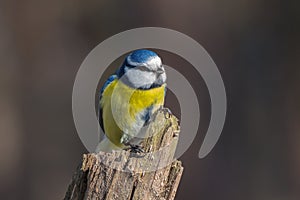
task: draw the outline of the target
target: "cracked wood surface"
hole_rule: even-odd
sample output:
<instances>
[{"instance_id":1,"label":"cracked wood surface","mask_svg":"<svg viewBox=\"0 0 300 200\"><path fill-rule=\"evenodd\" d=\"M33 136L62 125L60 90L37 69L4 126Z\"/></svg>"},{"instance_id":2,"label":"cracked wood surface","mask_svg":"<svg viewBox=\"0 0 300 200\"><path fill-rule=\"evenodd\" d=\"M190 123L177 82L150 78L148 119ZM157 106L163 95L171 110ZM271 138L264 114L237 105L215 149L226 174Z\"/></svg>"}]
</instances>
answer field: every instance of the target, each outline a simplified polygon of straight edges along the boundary
<instances>
[{"instance_id":1,"label":"cracked wood surface","mask_svg":"<svg viewBox=\"0 0 300 200\"><path fill-rule=\"evenodd\" d=\"M159 111L147 128L146 137L142 142L144 153L133 153L129 151L115 151L111 153L107 153L101 152L97 154L92 153L83 155L83 159L73 176L65 196L64 200L81 200L85 199L92 200L152 200L171 200L175 198L176 192L183 172L183 168L181 162L174 159L174 155L176 148L178 139L179 129L178 121L175 116L169 114L163 111Z\"/></svg>"}]
</instances>

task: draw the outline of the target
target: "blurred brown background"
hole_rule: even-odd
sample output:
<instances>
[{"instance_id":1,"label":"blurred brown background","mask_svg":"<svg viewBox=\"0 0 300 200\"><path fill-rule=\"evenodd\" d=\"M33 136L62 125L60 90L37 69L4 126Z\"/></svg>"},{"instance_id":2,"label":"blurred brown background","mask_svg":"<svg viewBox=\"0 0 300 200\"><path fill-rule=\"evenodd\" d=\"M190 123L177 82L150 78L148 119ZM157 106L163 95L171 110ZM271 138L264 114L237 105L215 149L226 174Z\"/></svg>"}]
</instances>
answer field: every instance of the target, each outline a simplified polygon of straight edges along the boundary
<instances>
[{"instance_id":1,"label":"blurred brown background","mask_svg":"<svg viewBox=\"0 0 300 200\"><path fill-rule=\"evenodd\" d=\"M145 26L156 26L174 29L191 36L206 48L218 66L225 83L228 99L228 109L227 118L223 133L214 150L204 160L199 160L197 155L209 121L210 111L209 97L203 80L184 61L169 53L159 51L166 64L176 67L202 92L199 96L202 120L198 135L192 146L182 158L185 170L176 199L242 200L300 200L300 95L298 87L300 83L299 57L300 43L299 37L300 1L268 0L231 0L227 1L211 0L196 1L192 0L115 1L93 0L80 1L42 0L0 0L0 7L0 130L1 137L0 144L0 199L49 200L62 199L72 175L85 150L76 132L73 122L71 104L72 88L76 73L85 56L98 44L110 36L128 29ZM172 99L168 97L167 102L170 107L174 107Z\"/></svg>"}]
</instances>

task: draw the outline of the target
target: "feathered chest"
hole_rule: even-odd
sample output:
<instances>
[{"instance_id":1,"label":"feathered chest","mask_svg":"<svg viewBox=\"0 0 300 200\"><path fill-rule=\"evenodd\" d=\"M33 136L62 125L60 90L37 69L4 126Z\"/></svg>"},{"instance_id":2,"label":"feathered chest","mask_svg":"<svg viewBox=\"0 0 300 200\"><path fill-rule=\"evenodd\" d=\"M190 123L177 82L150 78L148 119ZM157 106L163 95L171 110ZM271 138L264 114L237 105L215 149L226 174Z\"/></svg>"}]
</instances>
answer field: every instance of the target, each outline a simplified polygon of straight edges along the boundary
<instances>
[{"instance_id":1,"label":"feathered chest","mask_svg":"<svg viewBox=\"0 0 300 200\"><path fill-rule=\"evenodd\" d=\"M132 88L126 85L120 81L116 79L103 91L102 97L100 102L103 112L103 119L110 116L110 118L112 117L121 130L128 133L138 131L145 122L150 115L157 110L160 106L164 104L165 89L166 85L165 84L159 87L146 90L141 90Z\"/></svg>"}]
</instances>

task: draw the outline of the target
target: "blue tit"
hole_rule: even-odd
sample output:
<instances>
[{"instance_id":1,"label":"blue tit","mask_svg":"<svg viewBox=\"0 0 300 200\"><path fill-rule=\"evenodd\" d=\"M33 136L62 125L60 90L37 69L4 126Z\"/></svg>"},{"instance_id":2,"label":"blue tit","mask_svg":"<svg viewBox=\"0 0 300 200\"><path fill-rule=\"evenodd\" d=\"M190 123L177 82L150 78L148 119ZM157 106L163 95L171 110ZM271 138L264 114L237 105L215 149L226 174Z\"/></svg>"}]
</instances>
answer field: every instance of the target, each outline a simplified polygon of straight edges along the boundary
<instances>
[{"instance_id":1,"label":"blue tit","mask_svg":"<svg viewBox=\"0 0 300 200\"><path fill-rule=\"evenodd\" d=\"M138 136L142 128L147 124L151 117L158 109L164 105L165 94L166 90L166 74L160 57L155 52L148 50L143 49L134 51L127 56L121 67L117 70L115 74L111 75L105 83L100 91L99 110L98 114L100 125L105 134L97 147L96 152L102 151L109 152L113 150L125 149L131 146L131 141Z\"/></svg>"}]
</instances>

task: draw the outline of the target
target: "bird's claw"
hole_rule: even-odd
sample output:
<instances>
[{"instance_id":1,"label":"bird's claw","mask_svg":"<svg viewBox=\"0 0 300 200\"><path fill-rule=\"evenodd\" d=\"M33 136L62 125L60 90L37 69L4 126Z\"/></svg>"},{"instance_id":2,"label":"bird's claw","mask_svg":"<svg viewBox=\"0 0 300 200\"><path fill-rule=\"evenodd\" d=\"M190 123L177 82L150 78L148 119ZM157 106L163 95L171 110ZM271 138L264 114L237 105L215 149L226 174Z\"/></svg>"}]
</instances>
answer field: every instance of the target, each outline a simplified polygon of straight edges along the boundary
<instances>
[{"instance_id":1,"label":"bird's claw","mask_svg":"<svg viewBox=\"0 0 300 200\"><path fill-rule=\"evenodd\" d=\"M128 150L132 153L144 153L144 151L141 145L137 145L126 143L128 144L124 144L130 147L126 148L124 149L127 150Z\"/></svg>"}]
</instances>

